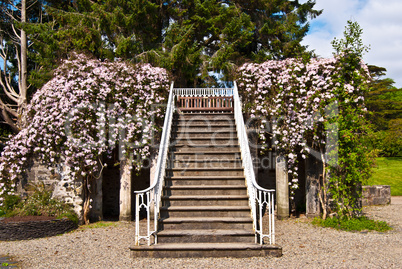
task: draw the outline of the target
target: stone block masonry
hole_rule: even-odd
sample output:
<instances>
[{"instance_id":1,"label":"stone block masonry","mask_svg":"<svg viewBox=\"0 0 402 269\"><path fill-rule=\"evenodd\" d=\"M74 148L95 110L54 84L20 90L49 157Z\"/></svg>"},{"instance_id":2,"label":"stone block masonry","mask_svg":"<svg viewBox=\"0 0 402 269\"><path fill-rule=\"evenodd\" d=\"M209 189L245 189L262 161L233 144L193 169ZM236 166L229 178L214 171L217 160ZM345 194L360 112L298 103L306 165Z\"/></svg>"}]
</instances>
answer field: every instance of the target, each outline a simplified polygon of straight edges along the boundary
<instances>
[{"instance_id":1,"label":"stone block masonry","mask_svg":"<svg viewBox=\"0 0 402 269\"><path fill-rule=\"evenodd\" d=\"M362 206L382 205L386 205L391 203L391 193L390 186L388 185L377 185L373 186L363 186L362 195Z\"/></svg>"},{"instance_id":2,"label":"stone block masonry","mask_svg":"<svg viewBox=\"0 0 402 269\"><path fill-rule=\"evenodd\" d=\"M82 218L83 192L83 186L82 182L75 181L67 176L66 177L69 168L66 166L61 166L60 169L61 169L60 173L53 173L44 165L40 161L36 159L32 159L31 166L27 169L26 174L26 178L21 178L21 181L19 185L19 192L22 193L26 192L25 189L28 184L44 184L45 188L53 191L52 197L60 200L72 205L74 210L77 214L80 219Z\"/></svg>"}]
</instances>

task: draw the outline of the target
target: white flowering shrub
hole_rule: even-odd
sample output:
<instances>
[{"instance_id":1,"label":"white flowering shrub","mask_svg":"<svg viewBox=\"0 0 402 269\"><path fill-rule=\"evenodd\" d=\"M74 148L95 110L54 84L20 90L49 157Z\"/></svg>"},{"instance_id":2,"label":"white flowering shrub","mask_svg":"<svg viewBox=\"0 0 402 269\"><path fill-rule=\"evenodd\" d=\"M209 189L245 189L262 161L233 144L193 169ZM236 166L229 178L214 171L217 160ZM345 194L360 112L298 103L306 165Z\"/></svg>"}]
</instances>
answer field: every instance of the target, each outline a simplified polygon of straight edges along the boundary
<instances>
[{"instance_id":1,"label":"white flowering shrub","mask_svg":"<svg viewBox=\"0 0 402 269\"><path fill-rule=\"evenodd\" d=\"M163 107L154 105L164 103L168 93L169 79L165 70L146 64L133 65L123 62L103 62L75 53L69 60L65 60L55 72L54 77L39 90L34 95L26 110L26 118L27 126L9 140L1 156L0 165L0 197L13 192L18 176L22 174L27 166L29 158L34 157L54 169L57 163L62 163L69 168L69 177L79 180L83 179L88 181L99 176L100 157L106 153L110 154L115 147L119 146L122 154L134 156L134 164L137 170L141 168L142 162L150 153L150 144L154 135L159 131L156 123L163 117Z\"/></svg>"}]
</instances>

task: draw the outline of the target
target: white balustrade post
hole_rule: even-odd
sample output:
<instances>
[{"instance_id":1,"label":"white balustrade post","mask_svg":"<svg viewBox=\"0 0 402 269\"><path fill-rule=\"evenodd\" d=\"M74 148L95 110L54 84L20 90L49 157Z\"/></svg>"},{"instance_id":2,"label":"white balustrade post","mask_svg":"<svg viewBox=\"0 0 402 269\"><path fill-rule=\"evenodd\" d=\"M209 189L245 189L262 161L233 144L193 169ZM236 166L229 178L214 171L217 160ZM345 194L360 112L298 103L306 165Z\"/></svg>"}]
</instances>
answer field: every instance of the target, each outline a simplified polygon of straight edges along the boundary
<instances>
[{"instance_id":1,"label":"white balustrade post","mask_svg":"<svg viewBox=\"0 0 402 269\"><path fill-rule=\"evenodd\" d=\"M140 194L136 194L135 197L135 245L139 245L139 237L140 233L139 228L140 230L139 219L139 211L140 213L139 204L139 198Z\"/></svg>"},{"instance_id":2,"label":"white balustrade post","mask_svg":"<svg viewBox=\"0 0 402 269\"><path fill-rule=\"evenodd\" d=\"M274 209L274 193L270 193L272 194L269 194L271 198L271 204L270 202L271 207L270 220L270 225L273 227L270 227L270 232L271 230L270 237L271 241L270 242L271 244L275 244L275 226Z\"/></svg>"}]
</instances>

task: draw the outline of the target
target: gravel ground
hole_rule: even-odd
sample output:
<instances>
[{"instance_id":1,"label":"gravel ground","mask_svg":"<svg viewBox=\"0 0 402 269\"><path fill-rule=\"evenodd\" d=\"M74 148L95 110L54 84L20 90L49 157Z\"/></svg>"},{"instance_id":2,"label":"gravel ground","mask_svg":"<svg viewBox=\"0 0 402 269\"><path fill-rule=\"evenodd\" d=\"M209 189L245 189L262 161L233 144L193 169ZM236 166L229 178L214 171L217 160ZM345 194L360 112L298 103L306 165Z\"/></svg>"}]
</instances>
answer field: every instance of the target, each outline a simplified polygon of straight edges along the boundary
<instances>
[{"instance_id":1,"label":"gravel ground","mask_svg":"<svg viewBox=\"0 0 402 269\"><path fill-rule=\"evenodd\" d=\"M375 219L384 220L393 226L393 230L385 233L371 232L346 232L325 228L315 227L305 218L292 219L276 222L276 241L283 249L283 256L279 258L268 257L246 258L241 259L233 258L161 259L131 259L129 248L134 242L134 223L118 223L115 227L83 229L59 236L25 241L0 242L0 256L5 255L13 257L22 268L166 268L300 268L402 268L402 197L394 198L391 205L370 207L364 208L365 213Z\"/></svg>"}]
</instances>

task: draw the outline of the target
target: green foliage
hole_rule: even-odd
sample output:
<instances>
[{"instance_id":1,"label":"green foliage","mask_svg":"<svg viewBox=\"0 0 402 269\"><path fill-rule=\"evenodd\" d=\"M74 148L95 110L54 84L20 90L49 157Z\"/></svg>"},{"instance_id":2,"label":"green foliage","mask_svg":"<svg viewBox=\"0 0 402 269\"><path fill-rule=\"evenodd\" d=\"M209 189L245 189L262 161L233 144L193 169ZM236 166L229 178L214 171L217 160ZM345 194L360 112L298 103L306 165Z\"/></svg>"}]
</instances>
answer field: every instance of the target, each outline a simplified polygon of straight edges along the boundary
<instances>
[{"instance_id":1,"label":"green foliage","mask_svg":"<svg viewBox=\"0 0 402 269\"><path fill-rule=\"evenodd\" d=\"M117 225L117 223L115 222L97 221L99 222L92 223L81 227L84 229L103 228L112 227L116 227Z\"/></svg>"},{"instance_id":2,"label":"green foliage","mask_svg":"<svg viewBox=\"0 0 402 269\"><path fill-rule=\"evenodd\" d=\"M1 152L3 148L5 143L9 138L9 136L13 133L12 129L9 125L5 124L0 124L0 150Z\"/></svg>"},{"instance_id":3,"label":"green foliage","mask_svg":"<svg viewBox=\"0 0 402 269\"><path fill-rule=\"evenodd\" d=\"M61 219L66 218L72 221L76 224L78 225L79 221L78 215L70 209L71 210L68 210L56 216L57 219Z\"/></svg>"},{"instance_id":4,"label":"green foliage","mask_svg":"<svg viewBox=\"0 0 402 269\"><path fill-rule=\"evenodd\" d=\"M84 0L63 2L52 0L46 2L46 22L24 26L31 35L36 52L33 56L42 68L32 74L31 81L39 85L43 84L60 59L66 58L69 51L88 52L101 59L113 59L117 57L138 62L147 62L167 69L173 73L177 86L193 86L201 81L210 80L208 72L219 69L228 78L233 79L235 68L246 61L263 61L267 59L278 59L311 54L300 43L309 30L308 19L320 15L322 11L314 10L315 2L310 0L302 4L297 1L282 0L268 1L251 1L237 0L224 2L215 0L201 1L168 1L132 0L126 1L116 0L96 1Z\"/></svg>"},{"instance_id":5,"label":"green foliage","mask_svg":"<svg viewBox=\"0 0 402 269\"><path fill-rule=\"evenodd\" d=\"M364 107L358 105L350 99L355 98L353 92L345 91L343 89L352 86L362 92L367 92L367 77L363 76L364 72L358 72L361 68L361 55L369 49L363 45L361 38L362 31L356 22L349 21L346 27L344 40L333 40L333 46L336 52L341 57L340 66L340 71L343 76L339 76L339 91L337 97L339 104L338 113L333 120L335 122L338 136L337 145L328 154L332 157L328 167L329 177L329 191L334 202L335 211L342 216L352 217L358 215L361 210L358 202L361 195L361 187L370 175L376 152L368 148L366 141L366 137L372 133L371 127L368 123L365 117Z\"/></svg>"},{"instance_id":6,"label":"green foliage","mask_svg":"<svg viewBox=\"0 0 402 269\"><path fill-rule=\"evenodd\" d=\"M329 174L329 189L333 199L335 200L336 211L342 215L350 216L360 211L358 199L361 197L361 185L369 178L375 152L370 150L364 142L364 136L370 133L369 125L365 122L363 117L356 110L349 107L343 107L340 110L337 120L339 131L338 146L336 150L338 164L330 163Z\"/></svg>"},{"instance_id":7,"label":"green foliage","mask_svg":"<svg viewBox=\"0 0 402 269\"><path fill-rule=\"evenodd\" d=\"M377 150L379 156L388 157L393 157L402 156L402 119L396 119L398 120L393 120L395 127L390 130L384 131L379 131L374 133L371 137L371 143L372 143L371 147Z\"/></svg>"},{"instance_id":8,"label":"green foliage","mask_svg":"<svg viewBox=\"0 0 402 269\"><path fill-rule=\"evenodd\" d=\"M328 227L333 228L338 230L353 231L367 231L365 230L383 232L393 229L384 221L377 221L369 219L363 215L362 217L352 218L328 218L324 220L320 218L315 218L312 223L315 225L323 227Z\"/></svg>"},{"instance_id":9,"label":"green foliage","mask_svg":"<svg viewBox=\"0 0 402 269\"><path fill-rule=\"evenodd\" d=\"M372 147L378 150L378 155L387 157L402 156L402 89L398 89L393 86L394 82L392 79L386 78L382 79L381 77L385 75L386 69L381 67L373 66L368 66L373 80L370 84L370 91L365 95L367 108L371 112L367 114L367 117L373 125L373 127L376 132L371 136L369 141Z\"/></svg>"},{"instance_id":10,"label":"green foliage","mask_svg":"<svg viewBox=\"0 0 402 269\"><path fill-rule=\"evenodd\" d=\"M381 157L376 159L376 164L373 169L373 173L366 184L370 185L391 185L391 196L402 196L402 157Z\"/></svg>"},{"instance_id":11,"label":"green foliage","mask_svg":"<svg viewBox=\"0 0 402 269\"><path fill-rule=\"evenodd\" d=\"M342 53L352 54L358 57L362 57L365 53L369 51L369 46L364 45L361 37L363 33L363 30L358 23L348 20L345 28L344 35L342 39L338 39L334 38L334 39L331 43L334 49L336 54L344 54Z\"/></svg>"},{"instance_id":12,"label":"green foliage","mask_svg":"<svg viewBox=\"0 0 402 269\"><path fill-rule=\"evenodd\" d=\"M0 208L0 212L3 212L4 217L21 216L50 216L58 218L66 217L78 223L78 219L77 215L73 211L71 205L62 202L56 199L52 199L52 195L51 191L47 190L43 184L37 185L31 185L31 189L30 193L26 199L22 199L18 196L14 195L6 195L3 204Z\"/></svg>"},{"instance_id":13,"label":"green foliage","mask_svg":"<svg viewBox=\"0 0 402 269\"><path fill-rule=\"evenodd\" d=\"M385 75L386 68L374 66L368 66L373 79L370 85L370 91L365 95L367 108L371 112L368 118L374 125L375 131L388 130L392 127L391 121L399 119L402 119L402 89L398 89L392 85L395 83L392 79L386 78L382 79L381 77Z\"/></svg>"},{"instance_id":14,"label":"green foliage","mask_svg":"<svg viewBox=\"0 0 402 269\"><path fill-rule=\"evenodd\" d=\"M3 202L1 206L0 207L0 217L6 216L11 214L11 213L17 206L21 201L21 200L20 196L11 194L11 195L6 194L3 199Z\"/></svg>"}]
</instances>

